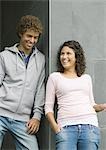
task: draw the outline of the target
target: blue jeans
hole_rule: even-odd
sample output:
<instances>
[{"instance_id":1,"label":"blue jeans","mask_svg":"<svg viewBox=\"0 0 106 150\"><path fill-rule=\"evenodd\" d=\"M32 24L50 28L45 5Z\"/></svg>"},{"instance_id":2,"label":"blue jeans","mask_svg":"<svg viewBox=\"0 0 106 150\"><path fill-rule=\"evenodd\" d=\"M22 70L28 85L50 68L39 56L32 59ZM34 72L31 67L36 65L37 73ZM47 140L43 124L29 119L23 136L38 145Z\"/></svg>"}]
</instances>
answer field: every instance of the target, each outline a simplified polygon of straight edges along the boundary
<instances>
[{"instance_id":1,"label":"blue jeans","mask_svg":"<svg viewBox=\"0 0 106 150\"><path fill-rule=\"evenodd\" d=\"M38 150L38 146L36 137L35 135L31 135L27 133L27 131L26 122L18 121L5 117L1 117L0 115L0 150L2 146L2 143L5 133L9 130L12 135L14 138L16 149L17 150Z\"/></svg>"},{"instance_id":2,"label":"blue jeans","mask_svg":"<svg viewBox=\"0 0 106 150\"><path fill-rule=\"evenodd\" d=\"M100 139L100 131L98 127L91 125L84 125L81 124L77 125L72 125L63 127L61 131L60 132L56 134L56 150L97 150L99 149Z\"/></svg>"}]
</instances>

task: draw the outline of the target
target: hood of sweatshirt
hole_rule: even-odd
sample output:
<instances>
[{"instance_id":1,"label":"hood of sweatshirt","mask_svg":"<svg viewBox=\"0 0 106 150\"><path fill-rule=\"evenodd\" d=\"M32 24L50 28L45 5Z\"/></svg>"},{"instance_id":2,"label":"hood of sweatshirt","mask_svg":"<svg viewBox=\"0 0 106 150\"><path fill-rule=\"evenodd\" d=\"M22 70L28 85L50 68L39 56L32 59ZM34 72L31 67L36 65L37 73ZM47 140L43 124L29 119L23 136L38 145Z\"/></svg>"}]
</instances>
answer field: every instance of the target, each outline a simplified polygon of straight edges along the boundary
<instances>
[{"instance_id":1,"label":"hood of sweatshirt","mask_svg":"<svg viewBox=\"0 0 106 150\"><path fill-rule=\"evenodd\" d=\"M11 51L15 53L19 53L19 51L17 47L19 44L20 43L17 43L13 46L9 47L5 47L4 51L5 50ZM35 45L33 48L33 54L36 54L38 51L37 47Z\"/></svg>"},{"instance_id":2,"label":"hood of sweatshirt","mask_svg":"<svg viewBox=\"0 0 106 150\"><path fill-rule=\"evenodd\" d=\"M17 54L16 55L17 57L16 58L16 62L18 65L18 56L20 53L17 47L19 44L20 43L16 43L16 44L10 47L5 47L4 50L10 51ZM38 70L37 57L37 55L36 54L41 52L36 48L38 47L34 46L33 49L33 51L32 55L35 55L35 62L37 70ZM16 68L17 70L17 67Z\"/></svg>"}]
</instances>

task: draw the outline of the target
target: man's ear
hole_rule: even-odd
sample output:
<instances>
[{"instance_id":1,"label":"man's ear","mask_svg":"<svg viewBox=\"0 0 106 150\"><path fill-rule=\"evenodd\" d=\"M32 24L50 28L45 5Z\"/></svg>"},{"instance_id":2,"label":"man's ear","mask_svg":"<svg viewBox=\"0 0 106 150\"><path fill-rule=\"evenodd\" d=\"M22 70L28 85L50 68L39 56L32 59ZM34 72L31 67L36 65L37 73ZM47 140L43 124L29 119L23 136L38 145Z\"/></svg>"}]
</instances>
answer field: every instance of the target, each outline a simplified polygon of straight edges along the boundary
<instances>
[{"instance_id":1,"label":"man's ear","mask_svg":"<svg viewBox=\"0 0 106 150\"><path fill-rule=\"evenodd\" d=\"M22 33L19 33L19 37L21 38L22 37Z\"/></svg>"}]
</instances>

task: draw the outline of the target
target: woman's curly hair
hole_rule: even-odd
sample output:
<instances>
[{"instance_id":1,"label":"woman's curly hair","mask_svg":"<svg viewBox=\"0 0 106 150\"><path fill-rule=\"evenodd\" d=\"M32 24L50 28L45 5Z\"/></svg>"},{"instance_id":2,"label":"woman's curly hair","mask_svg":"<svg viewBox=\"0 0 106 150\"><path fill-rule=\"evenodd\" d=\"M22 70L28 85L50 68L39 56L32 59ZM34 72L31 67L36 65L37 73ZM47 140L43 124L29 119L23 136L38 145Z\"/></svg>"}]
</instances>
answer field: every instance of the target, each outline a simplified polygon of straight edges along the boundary
<instances>
[{"instance_id":1,"label":"woman's curly hair","mask_svg":"<svg viewBox=\"0 0 106 150\"><path fill-rule=\"evenodd\" d=\"M60 61L60 57L61 51L64 46L66 46L72 49L73 49L74 53L75 53L76 63L75 69L78 77L80 77L85 71L86 65L84 53L82 46L79 44L79 42L72 40L71 41L67 41L62 44L59 49L57 63L59 73L60 72L64 72L64 69Z\"/></svg>"},{"instance_id":2,"label":"woman's curly hair","mask_svg":"<svg viewBox=\"0 0 106 150\"><path fill-rule=\"evenodd\" d=\"M19 33L20 34L23 34L24 33L29 29L35 30L34 31L39 33L40 35L42 33L43 29L42 24L38 17L30 15L25 15L27 16L22 16L17 25L16 29L18 37L20 37Z\"/></svg>"}]
</instances>

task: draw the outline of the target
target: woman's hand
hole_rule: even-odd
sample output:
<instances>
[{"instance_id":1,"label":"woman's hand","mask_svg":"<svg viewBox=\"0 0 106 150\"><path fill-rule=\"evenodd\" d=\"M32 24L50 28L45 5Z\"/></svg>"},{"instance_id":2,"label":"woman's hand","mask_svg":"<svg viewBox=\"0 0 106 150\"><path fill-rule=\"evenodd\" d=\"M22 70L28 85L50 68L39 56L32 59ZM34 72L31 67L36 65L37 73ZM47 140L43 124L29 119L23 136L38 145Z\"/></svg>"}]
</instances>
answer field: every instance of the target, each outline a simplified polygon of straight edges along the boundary
<instances>
[{"instance_id":1,"label":"woman's hand","mask_svg":"<svg viewBox=\"0 0 106 150\"><path fill-rule=\"evenodd\" d=\"M106 103L102 103L104 104L97 104L92 107L94 108L96 112L105 111L106 111Z\"/></svg>"},{"instance_id":2,"label":"woman's hand","mask_svg":"<svg viewBox=\"0 0 106 150\"><path fill-rule=\"evenodd\" d=\"M101 105L101 106L105 112L106 110L106 103L102 104Z\"/></svg>"},{"instance_id":3,"label":"woman's hand","mask_svg":"<svg viewBox=\"0 0 106 150\"><path fill-rule=\"evenodd\" d=\"M61 131L61 129L57 123L54 127L54 132L57 133Z\"/></svg>"}]
</instances>

